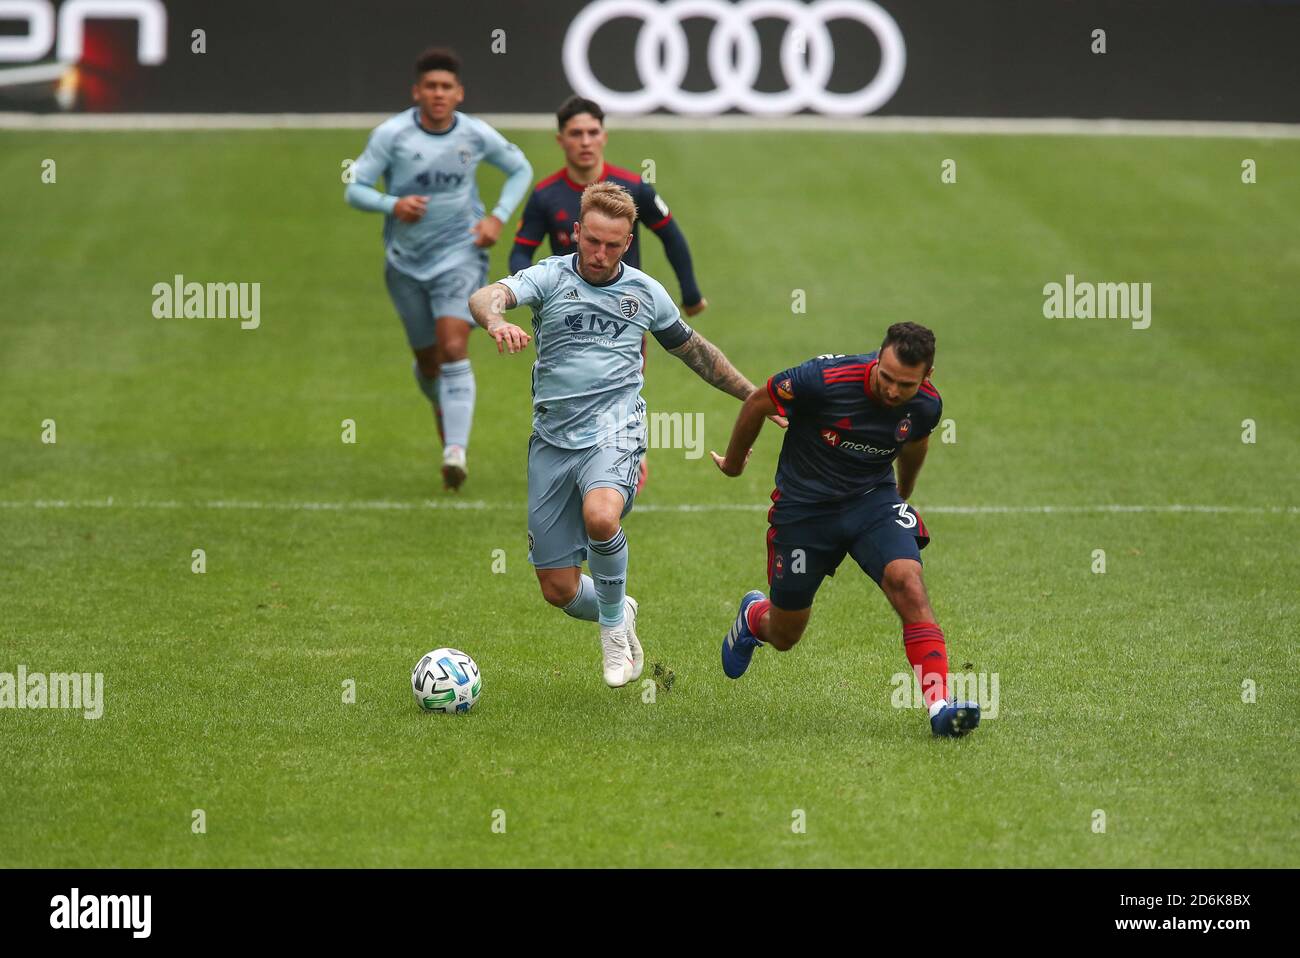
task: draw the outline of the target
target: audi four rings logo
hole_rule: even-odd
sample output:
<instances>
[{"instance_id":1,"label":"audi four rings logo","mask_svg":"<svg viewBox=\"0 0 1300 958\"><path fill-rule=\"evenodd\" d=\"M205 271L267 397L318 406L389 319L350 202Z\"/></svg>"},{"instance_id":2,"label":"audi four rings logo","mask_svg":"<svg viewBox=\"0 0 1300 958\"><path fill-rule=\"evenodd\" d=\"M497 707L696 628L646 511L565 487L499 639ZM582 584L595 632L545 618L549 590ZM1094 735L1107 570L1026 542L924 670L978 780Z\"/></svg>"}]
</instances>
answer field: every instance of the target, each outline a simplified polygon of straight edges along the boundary
<instances>
[{"instance_id":1,"label":"audi four rings logo","mask_svg":"<svg viewBox=\"0 0 1300 958\"><path fill-rule=\"evenodd\" d=\"M636 114L664 107L680 114L711 115L735 108L757 115L782 115L808 108L827 115L860 115L875 112L895 94L904 74L906 55L902 33L891 15L871 0L817 0L810 5L792 0L667 0L598 0L582 10L571 23L564 39L562 57L567 76L575 92L598 101L608 112ZM838 93L825 89L834 65L835 53L827 25L838 20L856 21L873 31L882 53L877 74L866 86L854 92ZM598 29L618 18L641 21L635 45L635 65L643 88L637 91L610 90L594 76L590 63L591 42ZM780 62L788 89L771 93L753 88L760 70L761 48L756 23L764 18L786 21L780 47ZM708 65L715 89L697 92L682 89L690 55L683 22L695 18L714 21L707 48Z\"/></svg>"}]
</instances>

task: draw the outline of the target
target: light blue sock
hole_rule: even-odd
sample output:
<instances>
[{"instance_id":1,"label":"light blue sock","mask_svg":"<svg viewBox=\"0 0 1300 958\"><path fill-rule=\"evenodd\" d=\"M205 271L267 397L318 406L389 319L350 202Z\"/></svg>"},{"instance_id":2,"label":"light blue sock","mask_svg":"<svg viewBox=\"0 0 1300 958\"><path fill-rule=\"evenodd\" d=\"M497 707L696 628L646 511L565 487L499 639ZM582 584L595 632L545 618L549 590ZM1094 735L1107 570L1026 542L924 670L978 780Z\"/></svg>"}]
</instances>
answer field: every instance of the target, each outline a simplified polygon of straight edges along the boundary
<instances>
[{"instance_id":1,"label":"light blue sock","mask_svg":"<svg viewBox=\"0 0 1300 958\"><path fill-rule=\"evenodd\" d=\"M568 616L587 621L598 621L598 613L597 596L594 583L590 576L581 575L578 591L573 599L563 610Z\"/></svg>"},{"instance_id":2,"label":"light blue sock","mask_svg":"<svg viewBox=\"0 0 1300 958\"><path fill-rule=\"evenodd\" d=\"M476 383L469 359L444 363L440 367L439 390L444 432L444 445L468 446L476 397Z\"/></svg>"},{"instance_id":3,"label":"light blue sock","mask_svg":"<svg viewBox=\"0 0 1300 958\"><path fill-rule=\"evenodd\" d=\"M598 621L603 628L617 626L623 623L628 561L628 548L624 533L621 527L614 537L603 542L588 539L588 565L592 574L598 609Z\"/></svg>"}]
</instances>

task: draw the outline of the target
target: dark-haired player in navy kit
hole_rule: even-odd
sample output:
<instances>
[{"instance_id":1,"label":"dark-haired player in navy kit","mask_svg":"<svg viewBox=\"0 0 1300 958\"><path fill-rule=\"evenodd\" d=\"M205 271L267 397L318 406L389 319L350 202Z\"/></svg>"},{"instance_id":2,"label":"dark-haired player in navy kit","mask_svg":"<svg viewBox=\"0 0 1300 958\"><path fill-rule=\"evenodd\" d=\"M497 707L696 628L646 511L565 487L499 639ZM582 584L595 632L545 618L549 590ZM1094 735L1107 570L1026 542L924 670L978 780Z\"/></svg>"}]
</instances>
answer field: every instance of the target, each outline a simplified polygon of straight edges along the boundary
<instances>
[{"instance_id":1,"label":"dark-haired player in navy kit","mask_svg":"<svg viewBox=\"0 0 1300 958\"><path fill-rule=\"evenodd\" d=\"M814 596L825 576L833 574L847 553L880 587L902 620L905 653L918 675L934 735L960 736L979 725L979 705L949 699L947 654L943 632L936 623L923 582L920 551L930 540L925 524L907 502L927 453L928 437L940 420L943 401L930 381L935 347L933 332L917 323L891 325L879 350L868 354L820 356L773 376L749 396L737 419L725 457L710 453L724 475L740 476L766 416L781 415L789 420L778 463L767 537L770 597L753 590L742 598L739 613L722 643L722 665L729 678L739 678L749 666L754 649L763 643L785 652L799 641L808 623Z\"/></svg>"},{"instance_id":2,"label":"dark-haired player in navy kit","mask_svg":"<svg viewBox=\"0 0 1300 958\"><path fill-rule=\"evenodd\" d=\"M592 100L575 96L565 101L557 112L558 133L556 138L565 155L565 168L539 181L528 199L518 225L514 244L508 262L512 275L531 265L535 249L549 236L552 256L574 253L573 230L584 188L592 182L607 180L622 186L633 197L637 210L637 221L633 226L631 244L621 261L636 268L641 267L638 225L644 225L662 240L666 256L680 284L683 313L692 318L708 306L696 283L690 251L684 234L655 188L636 173L604 162L607 139L602 108ZM647 473L646 458L641 459L638 492L643 487ZM644 337L642 342L643 372L646 352Z\"/></svg>"}]
</instances>

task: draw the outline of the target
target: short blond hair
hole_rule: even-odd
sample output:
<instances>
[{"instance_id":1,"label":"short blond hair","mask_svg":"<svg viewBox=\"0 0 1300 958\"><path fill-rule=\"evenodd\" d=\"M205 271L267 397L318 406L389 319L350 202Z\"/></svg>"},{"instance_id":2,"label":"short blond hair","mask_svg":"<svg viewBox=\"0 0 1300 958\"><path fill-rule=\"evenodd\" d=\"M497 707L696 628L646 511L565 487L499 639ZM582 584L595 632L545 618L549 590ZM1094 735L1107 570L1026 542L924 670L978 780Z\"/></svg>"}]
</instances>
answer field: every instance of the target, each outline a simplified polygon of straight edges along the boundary
<instances>
[{"instance_id":1,"label":"short blond hair","mask_svg":"<svg viewBox=\"0 0 1300 958\"><path fill-rule=\"evenodd\" d=\"M609 181L598 181L585 187L581 197L579 221L583 220L588 211L594 210L612 218L623 218L629 221L629 232L636 222L637 210L635 203L628 191L617 184Z\"/></svg>"}]
</instances>

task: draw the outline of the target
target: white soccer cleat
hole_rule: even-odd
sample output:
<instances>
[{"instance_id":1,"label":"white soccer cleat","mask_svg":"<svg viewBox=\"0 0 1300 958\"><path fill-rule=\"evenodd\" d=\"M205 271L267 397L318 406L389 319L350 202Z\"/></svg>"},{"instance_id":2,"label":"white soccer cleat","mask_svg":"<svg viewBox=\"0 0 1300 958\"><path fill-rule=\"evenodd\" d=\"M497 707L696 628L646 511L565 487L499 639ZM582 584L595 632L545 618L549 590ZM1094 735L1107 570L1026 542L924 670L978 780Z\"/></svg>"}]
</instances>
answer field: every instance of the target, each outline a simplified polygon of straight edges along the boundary
<instances>
[{"instance_id":1,"label":"white soccer cleat","mask_svg":"<svg viewBox=\"0 0 1300 958\"><path fill-rule=\"evenodd\" d=\"M630 658L628 669L627 682L634 682L642 675L644 664L644 655L635 630L636 621L639 605L634 598L627 596L625 600L625 625L627 629Z\"/></svg>"},{"instance_id":2,"label":"white soccer cleat","mask_svg":"<svg viewBox=\"0 0 1300 958\"><path fill-rule=\"evenodd\" d=\"M448 489L458 490L467 477L467 460L465 447L457 445L452 445L445 448L443 458L442 473L445 485Z\"/></svg>"},{"instance_id":3,"label":"white soccer cleat","mask_svg":"<svg viewBox=\"0 0 1300 958\"><path fill-rule=\"evenodd\" d=\"M603 658L603 673L606 684L612 688L623 687L629 680L629 672L633 664L628 639L628 629L626 623L613 627L600 627Z\"/></svg>"}]
</instances>

